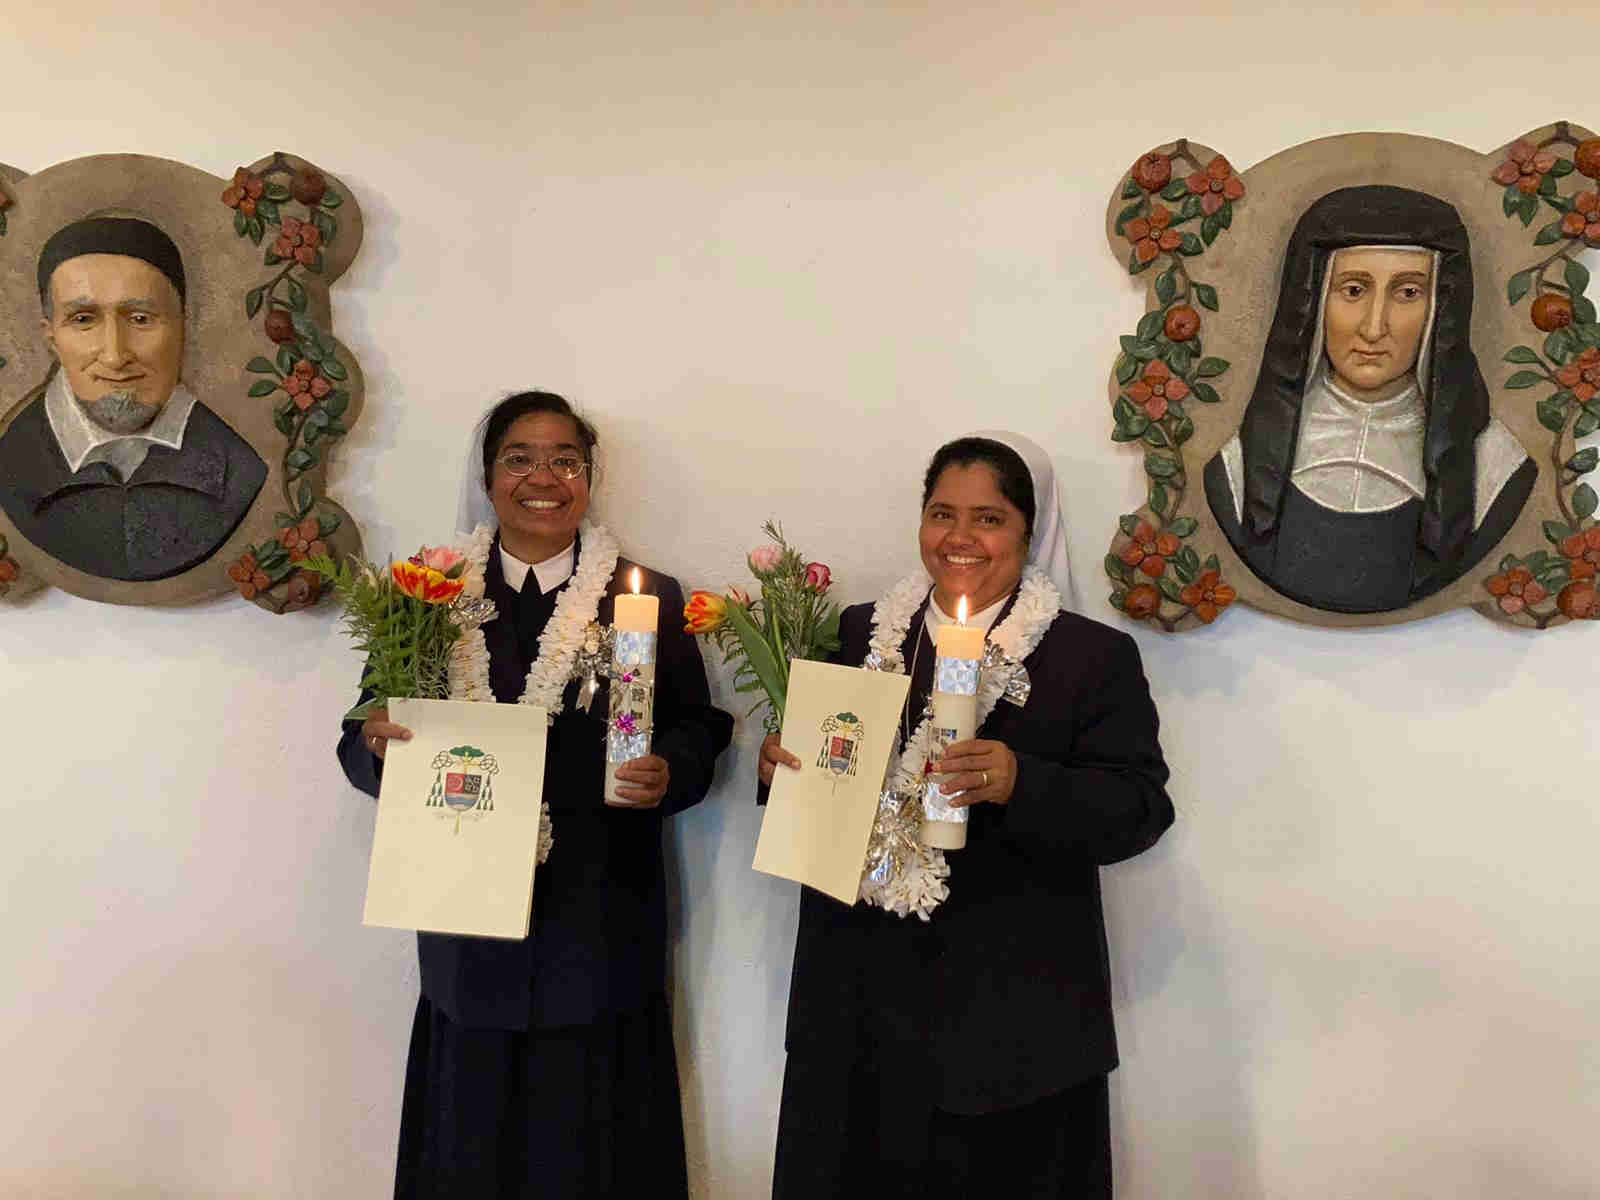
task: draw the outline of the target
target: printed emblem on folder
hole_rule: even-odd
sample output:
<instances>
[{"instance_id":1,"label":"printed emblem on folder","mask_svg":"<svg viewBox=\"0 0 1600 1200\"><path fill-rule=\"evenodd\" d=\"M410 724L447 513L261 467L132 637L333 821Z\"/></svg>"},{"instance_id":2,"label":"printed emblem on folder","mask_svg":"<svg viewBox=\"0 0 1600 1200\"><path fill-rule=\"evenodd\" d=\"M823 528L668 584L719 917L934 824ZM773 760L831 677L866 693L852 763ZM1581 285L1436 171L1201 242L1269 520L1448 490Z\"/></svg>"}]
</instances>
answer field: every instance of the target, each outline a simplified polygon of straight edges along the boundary
<instances>
[{"instance_id":1,"label":"printed emblem on folder","mask_svg":"<svg viewBox=\"0 0 1600 1200\"><path fill-rule=\"evenodd\" d=\"M840 712L826 718L820 725L823 740L817 763L819 767L833 775L835 784L841 778L855 776L859 749L863 734L863 722L852 712Z\"/></svg>"},{"instance_id":2,"label":"printed emblem on folder","mask_svg":"<svg viewBox=\"0 0 1600 1200\"><path fill-rule=\"evenodd\" d=\"M436 774L426 805L438 809L440 818L454 820L454 832L459 833L462 819L480 820L494 809L492 779L499 771L499 765L494 756L474 746L462 745L438 753L430 764Z\"/></svg>"}]
</instances>

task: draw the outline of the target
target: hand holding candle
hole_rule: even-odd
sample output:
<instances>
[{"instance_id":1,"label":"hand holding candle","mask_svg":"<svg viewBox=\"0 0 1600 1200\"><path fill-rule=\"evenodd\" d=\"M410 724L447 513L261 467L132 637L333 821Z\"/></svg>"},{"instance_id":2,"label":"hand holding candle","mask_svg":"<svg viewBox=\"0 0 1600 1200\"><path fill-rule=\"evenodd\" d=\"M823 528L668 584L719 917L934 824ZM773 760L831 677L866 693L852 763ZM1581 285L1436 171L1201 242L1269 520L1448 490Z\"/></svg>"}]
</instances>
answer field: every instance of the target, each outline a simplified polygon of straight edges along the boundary
<instances>
[{"instance_id":1,"label":"hand holding candle","mask_svg":"<svg viewBox=\"0 0 1600 1200\"><path fill-rule=\"evenodd\" d=\"M638 806L618 793L617 768L649 754L651 741L659 603L658 596L640 594L641 578L638 568L634 568L631 580L632 594L619 594L614 601L613 629L616 635L609 689L610 699L607 738L604 800L608 805L624 807Z\"/></svg>"},{"instance_id":2,"label":"hand holding candle","mask_svg":"<svg viewBox=\"0 0 1600 1200\"><path fill-rule=\"evenodd\" d=\"M986 631L966 624L968 601L963 595L958 602L957 621L939 627L935 640L936 655L931 703L932 711L933 741L929 748L929 766L939 761L948 746L973 739L976 729L978 679ZM952 806L940 789L940 780L930 776L924 783L921 839L925 845L947 850L965 847L968 814L964 806Z\"/></svg>"}]
</instances>

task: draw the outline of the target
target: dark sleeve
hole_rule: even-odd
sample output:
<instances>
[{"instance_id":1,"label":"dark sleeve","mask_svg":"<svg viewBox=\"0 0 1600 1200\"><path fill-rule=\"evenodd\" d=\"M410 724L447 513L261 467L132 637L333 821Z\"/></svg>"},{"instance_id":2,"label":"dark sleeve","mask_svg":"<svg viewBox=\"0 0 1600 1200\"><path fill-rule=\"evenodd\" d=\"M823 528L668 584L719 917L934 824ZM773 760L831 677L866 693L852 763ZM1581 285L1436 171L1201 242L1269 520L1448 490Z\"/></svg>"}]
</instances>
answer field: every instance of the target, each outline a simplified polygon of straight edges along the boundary
<instances>
[{"instance_id":1,"label":"dark sleeve","mask_svg":"<svg viewBox=\"0 0 1600 1200\"><path fill-rule=\"evenodd\" d=\"M361 733L362 721L346 720L342 726L342 734L337 747L338 758L351 785L377 799L381 779L383 762L366 744ZM363 691L357 704L364 703L371 698L372 692Z\"/></svg>"},{"instance_id":2,"label":"dark sleeve","mask_svg":"<svg viewBox=\"0 0 1600 1200\"><path fill-rule=\"evenodd\" d=\"M841 614L840 627L840 647L828 656L827 661L836 665L858 666L864 661L871 625L872 604L861 604L846 608ZM758 766L756 800L757 806L766 806L771 787L760 782Z\"/></svg>"},{"instance_id":3,"label":"dark sleeve","mask_svg":"<svg viewBox=\"0 0 1600 1200\"><path fill-rule=\"evenodd\" d=\"M1104 865L1132 857L1153 845L1174 820L1174 808L1164 789L1169 774L1158 740L1158 716L1147 685L1136 643L1127 634L1096 626L1104 636L1085 658L1072 666L1076 684L1069 688L1062 717L1071 725L1061 740L1062 752L1017 752L1018 776L1005 816L1005 831L1012 836L1045 841L1066 852ZM1039 680L1053 691L1062 686L1049 679Z\"/></svg>"},{"instance_id":4,"label":"dark sleeve","mask_svg":"<svg viewBox=\"0 0 1600 1200\"><path fill-rule=\"evenodd\" d=\"M703 799L712 785L716 759L730 742L733 723L731 715L711 705L703 662L695 638L684 630L682 615L684 603L680 585L668 576L656 576L661 604L658 632L657 675L652 751L669 763L669 786L660 808L666 816L684 810Z\"/></svg>"}]
</instances>

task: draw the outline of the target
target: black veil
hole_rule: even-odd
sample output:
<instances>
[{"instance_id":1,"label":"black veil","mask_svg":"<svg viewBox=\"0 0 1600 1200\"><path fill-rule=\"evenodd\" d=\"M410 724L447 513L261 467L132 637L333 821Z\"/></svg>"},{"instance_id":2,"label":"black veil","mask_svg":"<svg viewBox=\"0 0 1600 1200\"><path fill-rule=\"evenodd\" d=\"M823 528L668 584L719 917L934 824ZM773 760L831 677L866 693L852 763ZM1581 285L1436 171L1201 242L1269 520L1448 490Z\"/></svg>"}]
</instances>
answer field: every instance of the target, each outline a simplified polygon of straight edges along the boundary
<instances>
[{"instance_id":1,"label":"black veil","mask_svg":"<svg viewBox=\"0 0 1600 1200\"><path fill-rule=\"evenodd\" d=\"M1475 440L1490 421L1489 395L1470 344L1473 284L1467 231L1453 206L1431 195L1394 186L1373 185L1340 189L1318 199L1299 220L1288 243L1277 306L1257 380L1240 427L1244 469L1243 523L1246 533L1261 537L1276 530L1295 455L1302 398L1316 364L1309 362L1313 343L1318 342L1325 269L1335 250L1359 246L1416 246L1436 252L1434 307L1425 378L1419 378L1427 410L1423 459L1426 487L1420 530L1419 581L1459 559L1474 531Z\"/></svg>"}]
</instances>

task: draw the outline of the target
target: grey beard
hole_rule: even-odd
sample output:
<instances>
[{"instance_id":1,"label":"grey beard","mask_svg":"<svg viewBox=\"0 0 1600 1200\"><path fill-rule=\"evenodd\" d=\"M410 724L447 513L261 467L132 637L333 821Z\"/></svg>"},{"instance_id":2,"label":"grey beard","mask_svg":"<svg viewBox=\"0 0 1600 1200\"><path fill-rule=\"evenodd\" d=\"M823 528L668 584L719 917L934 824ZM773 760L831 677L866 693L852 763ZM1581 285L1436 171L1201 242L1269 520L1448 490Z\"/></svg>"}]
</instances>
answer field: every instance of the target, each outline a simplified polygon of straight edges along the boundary
<instances>
[{"instance_id":1,"label":"grey beard","mask_svg":"<svg viewBox=\"0 0 1600 1200\"><path fill-rule=\"evenodd\" d=\"M151 424L159 412L159 407L140 403L132 391L108 392L92 402L78 402L93 423L110 433L124 435L135 433Z\"/></svg>"}]
</instances>

